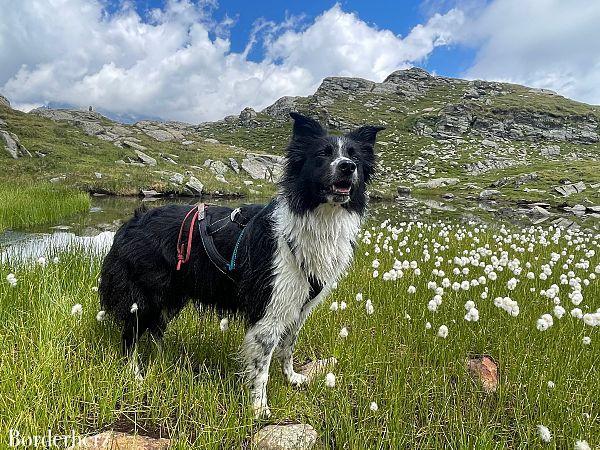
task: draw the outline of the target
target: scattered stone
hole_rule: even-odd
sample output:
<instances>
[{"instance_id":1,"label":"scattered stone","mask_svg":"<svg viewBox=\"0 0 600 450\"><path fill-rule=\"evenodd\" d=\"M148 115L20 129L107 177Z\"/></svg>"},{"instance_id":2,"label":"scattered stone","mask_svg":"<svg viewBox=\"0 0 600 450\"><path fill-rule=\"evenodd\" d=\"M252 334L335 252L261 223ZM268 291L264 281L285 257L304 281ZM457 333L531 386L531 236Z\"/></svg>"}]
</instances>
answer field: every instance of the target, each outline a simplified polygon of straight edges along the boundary
<instances>
[{"instance_id":1,"label":"scattered stone","mask_svg":"<svg viewBox=\"0 0 600 450\"><path fill-rule=\"evenodd\" d=\"M412 190L411 189L410 187L406 186L398 186L397 191L399 195L406 196L410 195Z\"/></svg>"},{"instance_id":2,"label":"scattered stone","mask_svg":"<svg viewBox=\"0 0 600 450\"><path fill-rule=\"evenodd\" d=\"M187 146L191 145L195 143L195 141L189 140L185 140L181 142L182 145Z\"/></svg>"},{"instance_id":3,"label":"scattered stone","mask_svg":"<svg viewBox=\"0 0 600 450\"><path fill-rule=\"evenodd\" d=\"M134 151L143 164L151 166L153 166L157 165L157 161L153 158L143 152L139 150L135 149Z\"/></svg>"},{"instance_id":4,"label":"scattered stone","mask_svg":"<svg viewBox=\"0 0 600 450\"><path fill-rule=\"evenodd\" d=\"M198 179L191 175L188 181L185 185L185 186L193 196L201 196L203 191L204 186Z\"/></svg>"},{"instance_id":5,"label":"scattered stone","mask_svg":"<svg viewBox=\"0 0 600 450\"><path fill-rule=\"evenodd\" d=\"M4 146L6 150L11 156L12 158L17 159L21 157L32 157L31 153L20 143L18 137L14 134L8 131L0 130L0 142L4 141Z\"/></svg>"},{"instance_id":6,"label":"scattered stone","mask_svg":"<svg viewBox=\"0 0 600 450\"><path fill-rule=\"evenodd\" d=\"M224 176L229 170L229 169L226 164L221 161L216 161L206 160L211 162L208 165L210 171L214 173L216 175ZM206 162L204 165L207 166Z\"/></svg>"},{"instance_id":7,"label":"scattered stone","mask_svg":"<svg viewBox=\"0 0 600 450\"><path fill-rule=\"evenodd\" d=\"M581 181L580 182L555 186L554 189L560 194L566 197L577 193L581 192L586 189L585 183Z\"/></svg>"},{"instance_id":8,"label":"scattered stone","mask_svg":"<svg viewBox=\"0 0 600 450\"><path fill-rule=\"evenodd\" d=\"M52 183L57 183L65 180L66 178L67 177L63 175L61 176L55 177L50 179L49 181Z\"/></svg>"},{"instance_id":9,"label":"scattered stone","mask_svg":"<svg viewBox=\"0 0 600 450\"><path fill-rule=\"evenodd\" d=\"M69 447L69 450L76 450L80 449L97 450L167 450L170 445L170 440L165 438L154 438L146 436L132 435L120 432L108 431L92 436L87 436L74 446Z\"/></svg>"},{"instance_id":10,"label":"scattered stone","mask_svg":"<svg viewBox=\"0 0 600 450\"><path fill-rule=\"evenodd\" d=\"M433 189L443 187L451 186L459 183L460 180L456 178L436 178L430 180L426 182L418 183L415 184L415 187Z\"/></svg>"},{"instance_id":11,"label":"scattered stone","mask_svg":"<svg viewBox=\"0 0 600 450\"><path fill-rule=\"evenodd\" d=\"M307 377L309 382L313 381L317 377L325 373L333 366L337 365L337 359L334 357L330 357L330 358L311 361L303 365L297 369L297 372Z\"/></svg>"},{"instance_id":12,"label":"scattered stone","mask_svg":"<svg viewBox=\"0 0 600 450\"><path fill-rule=\"evenodd\" d=\"M252 446L258 449L265 450L309 450L314 446L318 438L318 436L314 428L308 424L289 424L287 425L269 425L258 431L252 438Z\"/></svg>"},{"instance_id":13,"label":"scattered stone","mask_svg":"<svg viewBox=\"0 0 600 450\"><path fill-rule=\"evenodd\" d=\"M511 185L517 188L524 184L538 179L538 174L535 172L526 174L522 174L514 177L503 177L497 180L490 185L492 187L503 187L509 185Z\"/></svg>"},{"instance_id":14,"label":"scattered stone","mask_svg":"<svg viewBox=\"0 0 600 450\"><path fill-rule=\"evenodd\" d=\"M150 190L143 190L142 188L141 192L144 197L148 198L153 197L157 197L162 195L162 193L158 192L155 190L154 189Z\"/></svg>"},{"instance_id":15,"label":"scattered stone","mask_svg":"<svg viewBox=\"0 0 600 450\"><path fill-rule=\"evenodd\" d=\"M498 143L490 140L489 139L485 139L483 140L482 140L481 144L485 147L496 149L498 148Z\"/></svg>"},{"instance_id":16,"label":"scattered stone","mask_svg":"<svg viewBox=\"0 0 600 450\"><path fill-rule=\"evenodd\" d=\"M560 146L556 145L552 145L552 146L543 147L540 151L540 155L546 157L558 156L562 153L561 152Z\"/></svg>"},{"instance_id":17,"label":"scattered stone","mask_svg":"<svg viewBox=\"0 0 600 450\"><path fill-rule=\"evenodd\" d=\"M94 174L97 179L101 179L103 176L103 174L99 172L95 172Z\"/></svg>"},{"instance_id":18,"label":"scattered stone","mask_svg":"<svg viewBox=\"0 0 600 450\"><path fill-rule=\"evenodd\" d=\"M243 183L247 186L253 185L254 183L253 181L249 180L244 180Z\"/></svg>"},{"instance_id":19,"label":"scattered stone","mask_svg":"<svg viewBox=\"0 0 600 450\"><path fill-rule=\"evenodd\" d=\"M534 205L530 208L533 215L544 216L549 216L553 214L542 207L540 206Z\"/></svg>"},{"instance_id":20,"label":"scattered stone","mask_svg":"<svg viewBox=\"0 0 600 450\"><path fill-rule=\"evenodd\" d=\"M182 184L184 180L184 176L182 174L178 173L172 173L174 174L170 177L169 181L176 184Z\"/></svg>"},{"instance_id":21,"label":"scattered stone","mask_svg":"<svg viewBox=\"0 0 600 450\"><path fill-rule=\"evenodd\" d=\"M453 199L455 197L454 194L450 193L445 193L440 196L443 198L449 200Z\"/></svg>"},{"instance_id":22,"label":"scattered stone","mask_svg":"<svg viewBox=\"0 0 600 450\"><path fill-rule=\"evenodd\" d=\"M236 174L238 174L240 173L240 169L239 164L236 159L230 157L229 159L228 157L229 162L229 166L233 169Z\"/></svg>"},{"instance_id":23,"label":"scattered stone","mask_svg":"<svg viewBox=\"0 0 600 450\"><path fill-rule=\"evenodd\" d=\"M497 364L491 356L485 355L477 356L467 359L466 364L468 372L475 378L482 383L483 390L487 393L492 393L496 391L498 386L498 368Z\"/></svg>"},{"instance_id":24,"label":"scattered stone","mask_svg":"<svg viewBox=\"0 0 600 450\"><path fill-rule=\"evenodd\" d=\"M497 190L491 189L485 189L479 193L479 199L483 200L487 200L492 199L501 195L501 192Z\"/></svg>"},{"instance_id":25,"label":"scattered stone","mask_svg":"<svg viewBox=\"0 0 600 450\"><path fill-rule=\"evenodd\" d=\"M147 149L148 148L130 140L125 140L122 142L124 146L129 148L136 149L140 151L146 151Z\"/></svg>"},{"instance_id":26,"label":"scattered stone","mask_svg":"<svg viewBox=\"0 0 600 450\"><path fill-rule=\"evenodd\" d=\"M211 138L207 138L203 140L207 143L214 144L220 144L220 142L216 139Z\"/></svg>"},{"instance_id":27,"label":"scattered stone","mask_svg":"<svg viewBox=\"0 0 600 450\"><path fill-rule=\"evenodd\" d=\"M254 124L257 114L255 110L250 107L246 107L240 112L239 117L241 123L248 126Z\"/></svg>"}]
</instances>

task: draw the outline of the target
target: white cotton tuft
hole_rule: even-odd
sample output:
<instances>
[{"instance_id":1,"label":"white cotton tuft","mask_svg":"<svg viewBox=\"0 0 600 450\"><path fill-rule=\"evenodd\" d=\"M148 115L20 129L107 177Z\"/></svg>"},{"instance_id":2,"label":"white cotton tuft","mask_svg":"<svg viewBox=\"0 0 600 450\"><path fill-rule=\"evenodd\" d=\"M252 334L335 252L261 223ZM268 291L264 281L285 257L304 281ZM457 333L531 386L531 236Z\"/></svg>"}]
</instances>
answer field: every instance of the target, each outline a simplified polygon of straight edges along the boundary
<instances>
[{"instance_id":1,"label":"white cotton tuft","mask_svg":"<svg viewBox=\"0 0 600 450\"><path fill-rule=\"evenodd\" d=\"M326 374L325 383L327 387L331 388L335 387L336 382L336 378L334 374L330 372Z\"/></svg>"},{"instance_id":2,"label":"white cotton tuft","mask_svg":"<svg viewBox=\"0 0 600 450\"><path fill-rule=\"evenodd\" d=\"M221 319L219 326L220 330L224 332L225 331L228 329L229 325L229 323L228 318L224 317L226 318Z\"/></svg>"},{"instance_id":3,"label":"white cotton tuft","mask_svg":"<svg viewBox=\"0 0 600 450\"><path fill-rule=\"evenodd\" d=\"M548 443L551 441L552 437L550 430L545 426L540 424L538 425L537 426L538 434L540 438L543 442Z\"/></svg>"}]
</instances>

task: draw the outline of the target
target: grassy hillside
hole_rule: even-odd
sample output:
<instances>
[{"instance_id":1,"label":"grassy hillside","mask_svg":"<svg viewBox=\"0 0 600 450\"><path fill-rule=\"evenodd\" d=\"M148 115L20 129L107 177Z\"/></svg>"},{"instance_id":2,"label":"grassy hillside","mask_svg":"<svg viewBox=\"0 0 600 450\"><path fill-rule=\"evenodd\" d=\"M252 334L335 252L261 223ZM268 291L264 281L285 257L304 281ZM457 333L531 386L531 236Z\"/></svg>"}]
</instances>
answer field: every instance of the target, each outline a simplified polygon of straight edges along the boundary
<instances>
[{"instance_id":1,"label":"grassy hillside","mask_svg":"<svg viewBox=\"0 0 600 450\"><path fill-rule=\"evenodd\" d=\"M505 200L542 200L557 205L565 201L570 204L599 204L600 162L600 108L573 101L549 92L511 84L480 82L434 77L419 69L395 72L383 83L347 78L327 78L314 95L281 101L261 112L198 125L180 124L153 124L121 125L100 117L92 127L79 119L54 121L34 114L25 114L0 105L0 118L6 122L4 128L17 135L34 156L15 160L0 151L0 170L4 179L43 180L64 176L60 183L86 190L136 196L144 188L170 193L185 193L184 183L172 182L173 174L182 174L186 181L192 174L205 185L205 192L233 195L269 195L275 190L271 180L255 180L243 171L237 173L229 167L223 183L204 164L206 160L218 160L229 166L229 157L241 162L247 153L282 154L289 138L291 126L287 111L302 111L318 118L337 133L365 123L383 124L387 127L379 138L380 172L372 192L374 197L393 198L399 185L408 186L416 192L437 194L448 193L467 198L474 197L500 178L535 172L537 179L518 187L510 185L498 188ZM146 153L157 160L156 167L116 164L136 155L122 142L128 139L147 148ZM553 185L583 181L588 189L564 199L554 192ZM422 183L440 177L458 178L460 183L439 189L423 187ZM174 133L174 139L158 141L153 133L159 128ZM113 132L119 136L104 139Z\"/></svg>"}]
</instances>

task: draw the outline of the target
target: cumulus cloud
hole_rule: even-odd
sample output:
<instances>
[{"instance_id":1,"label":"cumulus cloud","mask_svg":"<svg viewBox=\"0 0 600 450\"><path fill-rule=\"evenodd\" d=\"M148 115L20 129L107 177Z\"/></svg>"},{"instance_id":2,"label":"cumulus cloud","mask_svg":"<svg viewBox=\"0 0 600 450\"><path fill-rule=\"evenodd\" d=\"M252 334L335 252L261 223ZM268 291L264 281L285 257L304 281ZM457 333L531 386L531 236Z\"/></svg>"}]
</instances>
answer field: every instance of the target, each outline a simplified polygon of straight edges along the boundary
<instances>
[{"instance_id":1,"label":"cumulus cloud","mask_svg":"<svg viewBox=\"0 0 600 450\"><path fill-rule=\"evenodd\" d=\"M559 0L495 0L467 18L460 40L478 47L474 63L466 73L468 77L512 82L554 90L565 96L589 103L600 104L600 17L600 2L584 0L563 1Z\"/></svg>"},{"instance_id":2,"label":"cumulus cloud","mask_svg":"<svg viewBox=\"0 0 600 450\"><path fill-rule=\"evenodd\" d=\"M236 21L229 18L215 24L207 9L185 0L174 0L142 17L125 3L121 10L109 15L100 1L78 0L32 0L7 4L9 0L0 1L0 90L16 104L24 108L53 102L85 107L89 105L116 113L194 122L217 119L237 112L246 106L262 109L283 95L306 95L313 92L324 76L336 75L363 77L380 81L393 70L407 67L428 57L435 47L451 44L464 20L462 12L455 8L444 14L434 14L426 23L415 26L404 38L367 24L355 14L345 11L337 4L310 23L300 27L298 18L291 18L282 24L262 23L255 30L244 52L231 52L227 31ZM247 54L260 35L264 46L264 59L258 62L249 60Z\"/></svg>"}]
</instances>

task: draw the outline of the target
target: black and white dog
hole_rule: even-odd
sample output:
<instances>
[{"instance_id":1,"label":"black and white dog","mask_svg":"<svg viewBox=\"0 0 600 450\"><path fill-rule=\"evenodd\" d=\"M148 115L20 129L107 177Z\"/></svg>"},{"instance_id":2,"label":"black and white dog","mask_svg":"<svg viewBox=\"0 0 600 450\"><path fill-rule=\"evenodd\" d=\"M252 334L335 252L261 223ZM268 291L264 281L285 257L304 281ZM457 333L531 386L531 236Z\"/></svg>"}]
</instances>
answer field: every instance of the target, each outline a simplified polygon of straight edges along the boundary
<instances>
[{"instance_id":1,"label":"black and white dog","mask_svg":"<svg viewBox=\"0 0 600 450\"><path fill-rule=\"evenodd\" d=\"M252 406L257 416L269 416L266 389L272 355L280 360L285 376L294 386L306 383L306 377L294 371L292 353L300 329L313 308L321 302L351 263L355 242L367 205L366 187L372 177L375 165L374 146L377 132L384 128L376 126L363 126L343 136L330 136L316 120L291 112L294 124L278 196L267 205L247 205L241 212L251 218L238 242L241 227L230 218L232 208L213 206L208 207L213 223L219 222L219 228L213 234L214 244L221 254L229 258L235 253L235 269L229 274L214 265L201 242L198 227L191 230L196 244L192 246L190 261L177 271L176 245L181 224L191 206L171 205L139 212L116 233L113 245L104 261L101 274L100 293L102 307L123 325L123 348L129 355L140 337L148 330L157 340L161 338L169 321L192 299L198 305L209 305L221 312L237 313L246 319L248 326L241 352L246 379L251 391Z\"/></svg>"}]
</instances>

